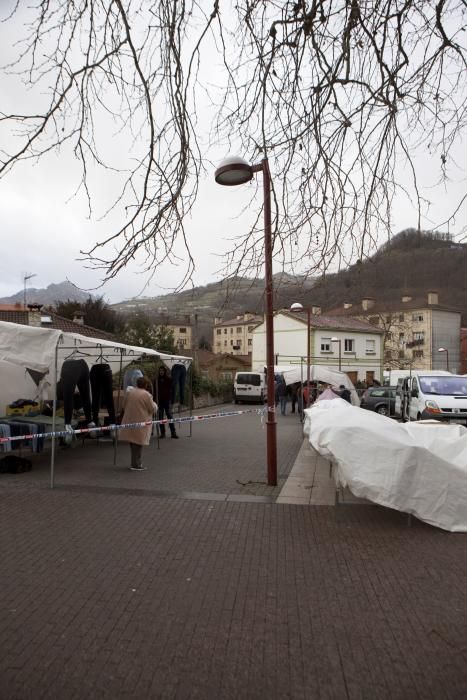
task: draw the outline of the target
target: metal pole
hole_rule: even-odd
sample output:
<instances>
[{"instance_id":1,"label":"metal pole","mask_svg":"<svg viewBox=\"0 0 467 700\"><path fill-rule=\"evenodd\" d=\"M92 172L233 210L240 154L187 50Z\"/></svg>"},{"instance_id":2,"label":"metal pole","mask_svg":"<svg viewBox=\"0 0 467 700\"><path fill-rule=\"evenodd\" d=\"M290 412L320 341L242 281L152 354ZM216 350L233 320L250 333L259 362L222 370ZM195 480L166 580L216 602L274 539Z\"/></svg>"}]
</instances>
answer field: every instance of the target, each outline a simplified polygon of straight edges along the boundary
<instances>
[{"instance_id":1,"label":"metal pole","mask_svg":"<svg viewBox=\"0 0 467 700\"><path fill-rule=\"evenodd\" d=\"M341 371L342 367L342 356L341 345L342 341L343 340L339 339L339 371Z\"/></svg>"},{"instance_id":2,"label":"metal pole","mask_svg":"<svg viewBox=\"0 0 467 700\"><path fill-rule=\"evenodd\" d=\"M307 395L306 408L308 408L310 404L310 371L311 349L311 312L309 306L307 309Z\"/></svg>"},{"instance_id":3,"label":"metal pole","mask_svg":"<svg viewBox=\"0 0 467 700\"><path fill-rule=\"evenodd\" d=\"M446 368L449 373L449 353L447 348L446 350Z\"/></svg>"},{"instance_id":4,"label":"metal pole","mask_svg":"<svg viewBox=\"0 0 467 700\"><path fill-rule=\"evenodd\" d=\"M120 360L119 377L119 381L117 398L118 410L119 414L121 414L121 408L120 403L122 380L122 364L123 350L124 349L120 348ZM113 452L114 450L113 463L115 467L117 463L117 451L118 431L115 431L115 434L113 438Z\"/></svg>"},{"instance_id":5,"label":"metal pole","mask_svg":"<svg viewBox=\"0 0 467 700\"><path fill-rule=\"evenodd\" d=\"M53 490L54 486L54 477L55 455L55 442L56 420L57 387L58 354L58 341L55 347L54 380L54 391L53 404L52 427L52 434L51 457L50 486Z\"/></svg>"},{"instance_id":6,"label":"metal pole","mask_svg":"<svg viewBox=\"0 0 467 700\"><path fill-rule=\"evenodd\" d=\"M265 258L265 304L266 338L267 386L267 419L266 423L267 435L267 467L268 485L277 486L277 439L275 405L274 378L274 337L272 260L271 202L271 184L269 167L267 158L263 158L262 162L264 205L264 236Z\"/></svg>"}]
</instances>

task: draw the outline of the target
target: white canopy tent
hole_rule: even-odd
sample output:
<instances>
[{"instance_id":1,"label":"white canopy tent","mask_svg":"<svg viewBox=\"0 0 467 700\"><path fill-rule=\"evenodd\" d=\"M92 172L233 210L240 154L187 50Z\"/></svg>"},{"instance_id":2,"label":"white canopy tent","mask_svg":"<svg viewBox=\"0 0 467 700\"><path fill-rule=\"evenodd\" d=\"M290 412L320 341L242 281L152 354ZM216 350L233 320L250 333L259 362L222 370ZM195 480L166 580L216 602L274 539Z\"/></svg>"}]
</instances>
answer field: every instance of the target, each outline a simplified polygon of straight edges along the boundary
<instances>
[{"instance_id":1,"label":"white canopy tent","mask_svg":"<svg viewBox=\"0 0 467 700\"><path fill-rule=\"evenodd\" d=\"M336 388L343 384L351 393L351 400L353 405L360 406L360 401L358 395L352 382L346 373L337 370L323 365L316 364L310 366L310 380L316 381L331 385ZM274 367L275 374L281 374L284 378L286 385L307 381L307 364L304 365L278 365Z\"/></svg>"},{"instance_id":2,"label":"white canopy tent","mask_svg":"<svg viewBox=\"0 0 467 700\"><path fill-rule=\"evenodd\" d=\"M56 387L63 363L66 359L84 359L90 367L101 360L110 365L113 371L121 370L128 364L145 356L160 360L169 368L176 364L191 365L192 358L183 356L171 355L153 349L127 345L119 342L85 336L77 333L5 322L0 322L0 404L5 406L12 400L11 395L14 391L14 398L56 398ZM52 438L51 475L51 486L53 486L53 479L55 448L55 438ZM54 400L53 423L52 432L55 433L56 403ZM35 386L35 396L30 395Z\"/></svg>"}]
</instances>

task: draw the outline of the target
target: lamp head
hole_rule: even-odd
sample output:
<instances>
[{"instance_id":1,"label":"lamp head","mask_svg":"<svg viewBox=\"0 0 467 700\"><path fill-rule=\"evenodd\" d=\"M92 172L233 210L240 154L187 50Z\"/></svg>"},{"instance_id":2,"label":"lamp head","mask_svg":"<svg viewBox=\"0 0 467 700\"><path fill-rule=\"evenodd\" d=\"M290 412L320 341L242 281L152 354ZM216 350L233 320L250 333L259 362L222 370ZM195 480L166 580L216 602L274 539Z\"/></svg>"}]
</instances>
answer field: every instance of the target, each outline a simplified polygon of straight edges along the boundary
<instances>
[{"instance_id":1,"label":"lamp head","mask_svg":"<svg viewBox=\"0 0 467 700\"><path fill-rule=\"evenodd\" d=\"M441 347L439 349L438 347L438 352L446 352L447 350L445 348Z\"/></svg>"},{"instance_id":2,"label":"lamp head","mask_svg":"<svg viewBox=\"0 0 467 700\"><path fill-rule=\"evenodd\" d=\"M297 302L291 304L290 309L291 312L300 312L304 310L304 308L302 304Z\"/></svg>"},{"instance_id":3,"label":"lamp head","mask_svg":"<svg viewBox=\"0 0 467 700\"><path fill-rule=\"evenodd\" d=\"M222 160L215 172L215 179L218 184L229 186L233 186L243 184L251 180L253 176L252 166L242 158L238 156L229 156Z\"/></svg>"}]
</instances>

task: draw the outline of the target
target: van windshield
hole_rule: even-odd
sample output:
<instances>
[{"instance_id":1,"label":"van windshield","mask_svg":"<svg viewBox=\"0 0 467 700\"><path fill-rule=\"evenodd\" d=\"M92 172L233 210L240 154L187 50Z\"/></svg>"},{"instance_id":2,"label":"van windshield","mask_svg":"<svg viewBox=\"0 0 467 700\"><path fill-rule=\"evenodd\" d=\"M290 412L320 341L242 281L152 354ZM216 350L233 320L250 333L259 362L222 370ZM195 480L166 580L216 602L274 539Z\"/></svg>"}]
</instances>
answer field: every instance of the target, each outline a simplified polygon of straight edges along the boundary
<instances>
[{"instance_id":1,"label":"van windshield","mask_svg":"<svg viewBox=\"0 0 467 700\"><path fill-rule=\"evenodd\" d=\"M447 395L467 397L467 377L445 376L420 376L419 381L421 390L424 394L439 395Z\"/></svg>"},{"instance_id":2,"label":"van windshield","mask_svg":"<svg viewBox=\"0 0 467 700\"><path fill-rule=\"evenodd\" d=\"M255 386L261 386L261 379L260 374L254 373L246 373L244 374L238 374L236 380L237 384L247 384Z\"/></svg>"}]
</instances>

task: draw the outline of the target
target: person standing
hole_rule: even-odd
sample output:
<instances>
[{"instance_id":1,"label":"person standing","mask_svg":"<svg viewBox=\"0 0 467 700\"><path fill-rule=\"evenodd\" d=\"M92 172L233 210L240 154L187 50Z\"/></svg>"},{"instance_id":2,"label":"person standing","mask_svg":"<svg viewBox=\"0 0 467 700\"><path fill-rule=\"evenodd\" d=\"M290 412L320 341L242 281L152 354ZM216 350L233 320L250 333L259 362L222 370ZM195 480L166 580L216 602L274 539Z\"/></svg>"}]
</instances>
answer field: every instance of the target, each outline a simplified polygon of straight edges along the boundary
<instances>
[{"instance_id":1,"label":"person standing","mask_svg":"<svg viewBox=\"0 0 467 700\"><path fill-rule=\"evenodd\" d=\"M350 403L351 403L351 394L350 390L345 387L346 386L341 384L339 387L339 394L341 398Z\"/></svg>"},{"instance_id":2,"label":"person standing","mask_svg":"<svg viewBox=\"0 0 467 700\"><path fill-rule=\"evenodd\" d=\"M144 376L136 378L136 387L125 393L124 406L122 424L141 423L149 422L149 424L140 427L130 428L122 428L119 432L119 439L128 442L130 446L131 458L131 464L130 469L136 471L143 471L146 469L142 464L142 459L143 447L149 444L152 431L152 423L154 412L157 411L157 404L153 401L151 393L146 389L148 381Z\"/></svg>"},{"instance_id":3,"label":"person standing","mask_svg":"<svg viewBox=\"0 0 467 700\"><path fill-rule=\"evenodd\" d=\"M280 405L281 415L286 415L287 395L287 389L285 381L282 376L278 379L277 390L277 395Z\"/></svg>"},{"instance_id":4,"label":"person standing","mask_svg":"<svg viewBox=\"0 0 467 700\"><path fill-rule=\"evenodd\" d=\"M166 418L170 421L172 420L172 414L170 406L172 391L172 379L165 366L160 366L158 373L157 380L154 384L154 389L156 393L159 408L158 419L163 421L165 413ZM176 433L175 426L173 422L169 422L169 427L172 439L178 439L178 435ZM160 432L160 438L163 439L166 435L165 424L159 424Z\"/></svg>"}]
</instances>

